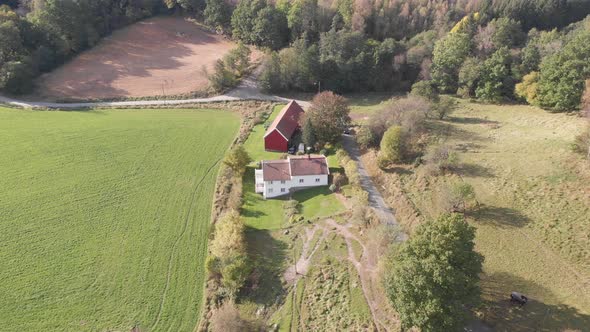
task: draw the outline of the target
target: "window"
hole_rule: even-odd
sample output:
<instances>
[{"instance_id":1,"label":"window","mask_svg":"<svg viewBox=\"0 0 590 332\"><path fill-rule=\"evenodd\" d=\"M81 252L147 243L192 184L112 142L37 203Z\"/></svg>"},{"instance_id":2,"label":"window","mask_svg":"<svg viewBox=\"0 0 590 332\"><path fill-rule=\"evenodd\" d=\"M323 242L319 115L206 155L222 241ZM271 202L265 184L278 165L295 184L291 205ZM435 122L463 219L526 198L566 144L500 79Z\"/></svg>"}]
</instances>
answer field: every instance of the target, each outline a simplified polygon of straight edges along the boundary
<instances>
[{"instance_id":1,"label":"window","mask_svg":"<svg viewBox=\"0 0 590 332\"><path fill-rule=\"evenodd\" d=\"M299 179L299 183L303 183L304 181L304 179Z\"/></svg>"},{"instance_id":2,"label":"window","mask_svg":"<svg viewBox=\"0 0 590 332\"><path fill-rule=\"evenodd\" d=\"M273 184L273 181L269 181L269 184Z\"/></svg>"},{"instance_id":3,"label":"window","mask_svg":"<svg viewBox=\"0 0 590 332\"><path fill-rule=\"evenodd\" d=\"M320 178L316 178L315 181L317 183L321 182L320 181Z\"/></svg>"},{"instance_id":4,"label":"window","mask_svg":"<svg viewBox=\"0 0 590 332\"><path fill-rule=\"evenodd\" d=\"M269 188L268 191L268 193L273 193L273 189L271 188Z\"/></svg>"},{"instance_id":5,"label":"window","mask_svg":"<svg viewBox=\"0 0 590 332\"><path fill-rule=\"evenodd\" d=\"M283 193L287 190L285 188L281 188L281 192Z\"/></svg>"},{"instance_id":6,"label":"window","mask_svg":"<svg viewBox=\"0 0 590 332\"><path fill-rule=\"evenodd\" d=\"M281 180L281 184L285 184L285 180Z\"/></svg>"}]
</instances>

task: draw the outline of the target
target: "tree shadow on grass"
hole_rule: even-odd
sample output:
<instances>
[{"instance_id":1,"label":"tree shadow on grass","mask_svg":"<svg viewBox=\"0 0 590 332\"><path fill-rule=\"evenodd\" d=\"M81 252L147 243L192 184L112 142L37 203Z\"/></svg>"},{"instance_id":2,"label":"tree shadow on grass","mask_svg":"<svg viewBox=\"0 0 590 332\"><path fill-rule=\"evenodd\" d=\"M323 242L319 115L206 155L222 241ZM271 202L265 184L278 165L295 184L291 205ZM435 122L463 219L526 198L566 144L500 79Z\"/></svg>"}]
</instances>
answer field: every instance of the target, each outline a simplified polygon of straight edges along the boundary
<instances>
[{"instance_id":1,"label":"tree shadow on grass","mask_svg":"<svg viewBox=\"0 0 590 332\"><path fill-rule=\"evenodd\" d=\"M477 164L467 163L462 163L455 168L455 172L459 175L467 177L479 177L490 178L495 177L495 175L490 168L485 167Z\"/></svg>"},{"instance_id":2,"label":"tree shadow on grass","mask_svg":"<svg viewBox=\"0 0 590 332\"><path fill-rule=\"evenodd\" d=\"M485 138L478 134L474 132L463 129L453 123L439 122L432 122L427 125L427 129L434 134L439 137L443 137L455 139L459 141L477 142L485 141Z\"/></svg>"},{"instance_id":3,"label":"tree shadow on grass","mask_svg":"<svg viewBox=\"0 0 590 332\"><path fill-rule=\"evenodd\" d=\"M488 206L483 206L472 212L468 213L469 216L476 220L477 223L491 224L500 227L508 228L515 227L523 227L531 220L519 211L511 208Z\"/></svg>"},{"instance_id":4,"label":"tree shadow on grass","mask_svg":"<svg viewBox=\"0 0 590 332\"><path fill-rule=\"evenodd\" d=\"M470 124L478 124L495 125L499 125L499 122L497 121L474 117L451 117L450 116L449 121L453 123Z\"/></svg>"},{"instance_id":5,"label":"tree shadow on grass","mask_svg":"<svg viewBox=\"0 0 590 332\"><path fill-rule=\"evenodd\" d=\"M243 291L243 299L251 301L259 305L271 306L280 301L280 297L286 295L284 289L281 276L285 268L286 252L288 248L288 244L279 240L272 235L271 231L265 230L258 230L247 226L246 231L246 243L249 256L252 261L254 272L254 278L246 286Z\"/></svg>"},{"instance_id":6,"label":"tree shadow on grass","mask_svg":"<svg viewBox=\"0 0 590 332\"><path fill-rule=\"evenodd\" d=\"M502 272L485 276L482 281L482 289L484 321L499 331L587 331L590 326L590 316L581 312L576 308L563 304L552 304L546 303L546 299L554 298L554 294L548 289L532 281L508 273ZM528 296L529 302L523 306L517 305L510 302L510 294L513 290Z\"/></svg>"}]
</instances>

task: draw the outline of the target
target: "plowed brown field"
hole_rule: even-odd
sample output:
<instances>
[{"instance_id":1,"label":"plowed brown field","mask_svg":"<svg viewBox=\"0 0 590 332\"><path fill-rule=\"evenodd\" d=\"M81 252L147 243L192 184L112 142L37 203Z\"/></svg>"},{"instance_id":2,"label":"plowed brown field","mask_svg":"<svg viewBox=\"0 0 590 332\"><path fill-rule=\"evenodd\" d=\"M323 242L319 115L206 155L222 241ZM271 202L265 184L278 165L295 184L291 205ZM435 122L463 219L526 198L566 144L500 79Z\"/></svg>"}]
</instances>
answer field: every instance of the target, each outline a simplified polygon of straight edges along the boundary
<instances>
[{"instance_id":1,"label":"plowed brown field","mask_svg":"<svg viewBox=\"0 0 590 332\"><path fill-rule=\"evenodd\" d=\"M140 97L160 95L177 95L203 89L207 83L207 79L203 72L203 67L211 70L214 63L233 47L233 43L220 36L203 31L197 25L179 17L158 17L139 22L118 31L103 40L95 47L81 54L53 72L43 75L38 81L38 89L37 94L47 98L68 99L102 99L126 97Z\"/></svg>"}]
</instances>

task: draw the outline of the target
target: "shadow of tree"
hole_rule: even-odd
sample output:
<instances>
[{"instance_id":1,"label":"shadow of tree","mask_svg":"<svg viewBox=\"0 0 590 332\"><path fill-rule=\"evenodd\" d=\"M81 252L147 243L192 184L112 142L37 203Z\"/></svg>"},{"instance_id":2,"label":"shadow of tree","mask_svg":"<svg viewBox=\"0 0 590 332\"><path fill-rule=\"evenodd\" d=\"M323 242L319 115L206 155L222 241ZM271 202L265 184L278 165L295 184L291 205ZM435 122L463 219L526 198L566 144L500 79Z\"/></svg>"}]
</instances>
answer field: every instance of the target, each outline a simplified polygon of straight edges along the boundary
<instances>
[{"instance_id":1,"label":"shadow of tree","mask_svg":"<svg viewBox=\"0 0 590 332\"><path fill-rule=\"evenodd\" d=\"M462 176L469 177L478 177L491 178L495 176L491 169L477 164L467 163L463 163L455 168L456 173Z\"/></svg>"},{"instance_id":2,"label":"shadow of tree","mask_svg":"<svg viewBox=\"0 0 590 332\"><path fill-rule=\"evenodd\" d=\"M245 287L242 292L242 299L251 301L260 305L270 306L280 301L280 297L286 294L282 281L281 275L285 269L286 259L287 243L277 239L267 230L258 230L247 226L246 231L246 243L249 256L252 261L254 273L254 278Z\"/></svg>"},{"instance_id":3,"label":"shadow of tree","mask_svg":"<svg viewBox=\"0 0 590 332\"><path fill-rule=\"evenodd\" d=\"M526 280L517 276L507 273L495 273L482 278L482 294L483 300L484 322L492 326L498 331L587 331L590 326L590 316L582 313L576 308L563 304L549 304L539 298L548 299L555 297L550 290L530 280ZM513 290L525 294L529 299L528 303L522 307L510 302L510 294Z\"/></svg>"},{"instance_id":4,"label":"shadow of tree","mask_svg":"<svg viewBox=\"0 0 590 332\"><path fill-rule=\"evenodd\" d=\"M450 122L431 122L427 124L427 129L435 135L439 137L444 137L451 138L455 139L459 141L476 142L480 142L485 140L485 138L478 134L474 132L463 129L458 126L454 123Z\"/></svg>"},{"instance_id":5,"label":"shadow of tree","mask_svg":"<svg viewBox=\"0 0 590 332\"><path fill-rule=\"evenodd\" d=\"M451 122L455 123L468 124L483 124L498 125L499 123L500 122L496 121L485 119L474 117L450 117L448 121Z\"/></svg>"},{"instance_id":6,"label":"shadow of tree","mask_svg":"<svg viewBox=\"0 0 590 332\"><path fill-rule=\"evenodd\" d=\"M488 206L483 206L476 210L468 213L468 216L476 220L477 223L491 224L500 227L523 227L531 220L519 211L511 208Z\"/></svg>"}]
</instances>

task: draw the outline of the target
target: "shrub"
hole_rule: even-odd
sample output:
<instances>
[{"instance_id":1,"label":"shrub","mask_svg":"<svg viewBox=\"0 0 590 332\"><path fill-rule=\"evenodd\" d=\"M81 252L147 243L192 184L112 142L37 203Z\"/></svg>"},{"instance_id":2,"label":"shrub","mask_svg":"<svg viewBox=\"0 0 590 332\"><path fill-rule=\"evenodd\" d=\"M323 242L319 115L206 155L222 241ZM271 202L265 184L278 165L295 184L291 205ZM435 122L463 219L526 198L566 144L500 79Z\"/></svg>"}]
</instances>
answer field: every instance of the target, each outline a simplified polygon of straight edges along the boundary
<instances>
[{"instance_id":1,"label":"shrub","mask_svg":"<svg viewBox=\"0 0 590 332\"><path fill-rule=\"evenodd\" d=\"M337 191L338 190L345 184L346 184L346 176L341 173L337 172L335 173L333 173L332 184L335 185Z\"/></svg>"},{"instance_id":2,"label":"shrub","mask_svg":"<svg viewBox=\"0 0 590 332\"><path fill-rule=\"evenodd\" d=\"M287 222L292 221L295 216L299 213L299 203L297 200L291 199L284 202L283 205L285 219Z\"/></svg>"},{"instance_id":3,"label":"shrub","mask_svg":"<svg viewBox=\"0 0 590 332\"><path fill-rule=\"evenodd\" d=\"M366 149L377 145L378 141L377 137L369 127L365 125L361 126L356 135L356 140L359 145L362 149Z\"/></svg>"},{"instance_id":4,"label":"shrub","mask_svg":"<svg viewBox=\"0 0 590 332\"><path fill-rule=\"evenodd\" d=\"M573 148L574 152L580 153L583 154L590 160L590 125L584 132L576 137L574 142L573 144Z\"/></svg>"},{"instance_id":5,"label":"shrub","mask_svg":"<svg viewBox=\"0 0 590 332\"><path fill-rule=\"evenodd\" d=\"M457 106L456 102L451 98L447 96L442 96L439 101L433 105L433 109L432 113L437 119L442 120L446 118L453 112L456 110Z\"/></svg>"},{"instance_id":6,"label":"shrub","mask_svg":"<svg viewBox=\"0 0 590 332\"><path fill-rule=\"evenodd\" d=\"M338 188L335 184L331 184L329 187L329 189L331 192L335 192L339 189Z\"/></svg>"},{"instance_id":7,"label":"shrub","mask_svg":"<svg viewBox=\"0 0 590 332\"><path fill-rule=\"evenodd\" d=\"M449 213L464 212L473 207L477 206L477 202L473 186L465 182L457 182L449 186L443 187L440 193L440 203L442 211Z\"/></svg>"},{"instance_id":8,"label":"shrub","mask_svg":"<svg viewBox=\"0 0 590 332\"><path fill-rule=\"evenodd\" d=\"M246 167L252 160L243 146L244 145L236 145L224 158L223 163L229 167L238 177L241 177L245 171Z\"/></svg>"},{"instance_id":9,"label":"shrub","mask_svg":"<svg viewBox=\"0 0 590 332\"><path fill-rule=\"evenodd\" d=\"M238 212L233 209L222 216L216 223L215 228L214 237L210 244L210 250L212 255L222 260L222 261L228 257L232 256L235 253L240 253L245 251L244 229L244 224L242 219Z\"/></svg>"},{"instance_id":10,"label":"shrub","mask_svg":"<svg viewBox=\"0 0 590 332\"><path fill-rule=\"evenodd\" d=\"M221 268L222 284L227 291L231 298L235 298L238 292L245 282L251 271L251 267L245 254L241 253L235 253L223 260L223 264Z\"/></svg>"},{"instance_id":11,"label":"shrub","mask_svg":"<svg viewBox=\"0 0 590 332\"><path fill-rule=\"evenodd\" d=\"M214 311L211 320L211 330L214 332L239 332L247 330L247 323L241 317L238 309L235 304L231 301L226 301L220 308Z\"/></svg>"},{"instance_id":12,"label":"shrub","mask_svg":"<svg viewBox=\"0 0 590 332\"><path fill-rule=\"evenodd\" d=\"M445 145L437 145L429 148L426 154L423 159L426 161L427 172L432 175L436 175L441 174L449 170L457 164L458 160L457 154L453 152L449 146Z\"/></svg>"},{"instance_id":13,"label":"shrub","mask_svg":"<svg viewBox=\"0 0 590 332\"><path fill-rule=\"evenodd\" d=\"M356 187L360 186L360 176L358 172L358 168L356 162L352 160L349 160L344 167L348 180L351 185Z\"/></svg>"},{"instance_id":14,"label":"shrub","mask_svg":"<svg viewBox=\"0 0 590 332\"><path fill-rule=\"evenodd\" d=\"M385 166L389 164L397 162L401 162L403 157L403 134L401 126L393 126L387 130L384 135L381 142L378 162L380 167Z\"/></svg>"},{"instance_id":15,"label":"shrub","mask_svg":"<svg viewBox=\"0 0 590 332\"><path fill-rule=\"evenodd\" d=\"M431 81L420 81L413 84L411 90L411 94L417 96L422 97L430 101L434 102L438 102L439 98L439 95L433 82Z\"/></svg>"}]
</instances>

